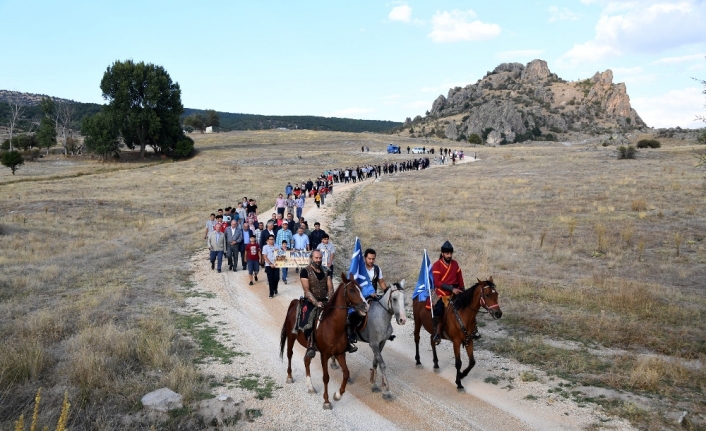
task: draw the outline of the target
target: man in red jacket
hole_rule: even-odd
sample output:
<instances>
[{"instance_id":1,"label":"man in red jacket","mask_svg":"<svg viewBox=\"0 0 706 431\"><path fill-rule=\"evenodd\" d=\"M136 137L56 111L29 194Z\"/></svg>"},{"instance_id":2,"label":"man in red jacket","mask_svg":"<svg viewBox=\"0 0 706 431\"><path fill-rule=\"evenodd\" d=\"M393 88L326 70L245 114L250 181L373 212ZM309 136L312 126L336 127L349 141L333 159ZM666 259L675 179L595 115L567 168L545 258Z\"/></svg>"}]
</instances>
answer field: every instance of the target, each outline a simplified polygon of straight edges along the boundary
<instances>
[{"instance_id":1,"label":"man in red jacket","mask_svg":"<svg viewBox=\"0 0 706 431\"><path fill-rule=\"evenodd\" d=\"M444 310L446 305L453 295L462 293L465 288L462 272L457 262L452 258L453 254L453 247L448 240L441 246L441 253L439 259L433 264L431 269L435 288L435 292L439 299L433 307L433 325L435 328L434 343L438 345L441 340L441 335Z\"/></svg>"}]
</instances>

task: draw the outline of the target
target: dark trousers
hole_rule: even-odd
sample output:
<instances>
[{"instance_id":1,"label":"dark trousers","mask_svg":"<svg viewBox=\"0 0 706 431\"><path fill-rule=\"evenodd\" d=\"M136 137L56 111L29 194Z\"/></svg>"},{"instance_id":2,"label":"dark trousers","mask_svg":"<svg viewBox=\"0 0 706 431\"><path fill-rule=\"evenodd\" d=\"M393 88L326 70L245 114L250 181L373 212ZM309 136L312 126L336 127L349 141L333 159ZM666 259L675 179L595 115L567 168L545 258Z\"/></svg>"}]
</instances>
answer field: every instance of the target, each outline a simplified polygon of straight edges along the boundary
<instances>
[{"instance_id":1,"label":"dark trousers","mask_svg":"<svg viewBox=\"0 0 706 431\"><path fill-rule=\"evenodd\" d=\"M210 253L210 261L212 265L214 264L217 259L217 267L216 267L219 272L221 271L223 256L223 251L215 251L211 250Z\"/></svg>"},{"instance_id":2,"label":"dark trousers","mask_svg":"<svg viewBox=\"0 0 706 431\"><path fill-rule=\"evenodd\" d=\"M228 264L230 267L231 265L236 266L237 264L239 249L241 243L237 243L234 245L227 244L227 251L226 249Z\"/></svg>"},{"instance_id":3,"label":"dark trousers","mask_svg":"<svg viewBox=\"0 0 706 431\"><path fill-rule=\"evenodd\" d=\"M277 288L280 276L279 277L280 272L278 268L275 268L270 266L266 266L265 271L267 276L269 288L269 293L271 297L277 292Z\"/></svg>"},{"instance_id":4,"label":"dark trousers","mask_svg":"<svg viewBox=\"0 0 706 431\"><path fill-rule=\"evenodd\" d=\"M284 216L284 214L286 207L278 207L277 209L277 213L283 216Z\"/></svg>"}]
</instances>

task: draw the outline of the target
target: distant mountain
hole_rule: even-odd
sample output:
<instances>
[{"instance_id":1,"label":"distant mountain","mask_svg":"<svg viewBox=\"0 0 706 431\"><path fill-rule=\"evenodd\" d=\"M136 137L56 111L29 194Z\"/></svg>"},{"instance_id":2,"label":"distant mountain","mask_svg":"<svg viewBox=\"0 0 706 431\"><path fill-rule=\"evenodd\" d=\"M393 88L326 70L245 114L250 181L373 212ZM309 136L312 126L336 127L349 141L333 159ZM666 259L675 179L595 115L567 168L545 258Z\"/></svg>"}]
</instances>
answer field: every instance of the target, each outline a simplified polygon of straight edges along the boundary
<instances>
[{"instance_id":1,"label":"distant mountain","mask_svg":"<svg viewBox=\"0 0 706 431\"><path fill-rule=\"evenodd\" d=\"M221 131L240 130L263 130L280 128L354 132L383 132L402 125L402 122L370 120L364 120L310 116L276 116L219 112ZM51 97L56 103L69 103L75 106L77 113L74 128L79 129L82 118L100 111L103 105L98 104L76 102L72 100L37 94L0 90L0 125L7 125L10 105L16 103L24 108L23 120L20 124L20 128L36 118L41 118L42 113L39 107L39 103L43 97ZM184 117L196 113L203 113L204 110L185 108Z\"/></svg>"},{"instance_id":2,"label":"distant mountain","mask_svg":"<svg viewBox=\"0 0 706 431\"><path fill-rule=\"evenodd\" d=\"M413 120L409 118L399 130L403 134L422 136L434 135L441 138L455 139L465 139L472 134L477 134L491 144L519 142L551 134L553 138L568 132L577 132L589 134L621 132L646 126L632 106L624 83L614 84L612 71L597 72L592 78L574 82L568 82L551 73L545 60L534 60L526 65L518 63L502 63L474 84L449 89L447 97L440 94L424 117L418 116Z\"/></svg>"}]
</instances>

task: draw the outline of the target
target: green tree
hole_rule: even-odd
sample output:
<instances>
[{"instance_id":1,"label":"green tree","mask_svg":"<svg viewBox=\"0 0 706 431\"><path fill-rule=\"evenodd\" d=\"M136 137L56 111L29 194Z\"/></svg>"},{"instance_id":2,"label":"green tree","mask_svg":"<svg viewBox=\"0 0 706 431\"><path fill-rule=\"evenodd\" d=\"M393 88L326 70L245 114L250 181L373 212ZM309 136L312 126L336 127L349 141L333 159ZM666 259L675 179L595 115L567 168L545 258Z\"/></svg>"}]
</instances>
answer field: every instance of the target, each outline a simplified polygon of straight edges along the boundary
<instances>
[{"instance_id":1,"label":"green tree","mask_svg":"<svg viewBox=\"0 0 706 431\"><path fill-rule=\"evenodd\" d=\"M187 136L182 136L177 142L176 146L173 152L174 158L185 158L191 155L194 148L194 140Z\"/></svg>"},{"instance_id":2,"label":"green tree","mask_svg":"<svg viewBox=\"0 0 706 431\"><path fill-rule=\"evenodd\" d=\"M130 59L123 62L117 61L107 68L100 85L103 97L108 101L107 111L115 122L125 145L131 149L139 146L141 157L145 156L145 150L148 145L158 153L169 153L174 149L178 140L183 134L180 122L180 117L184 110L181 100L181 91L178 83L173 82L164 68L153 64L135 63Z\"/></svg>"},{"instance_id":3,"label":"green tree","mask_svg":"<svg viewBox=\"0 0 706 431\"><path fill-rule=\"evenodd\" d=\"M104 160L113 155L118 154L121 146L120 137L120 133L116 124L109 112L101 112L89 117L85 117L82 122L81 133L85 138L84 142L88 151L98 154Z\"/></svg>"},{"instance_id":4,"label":"green tree","mask_svg":"<svg viewBox=\"0 0 706 431\"><path fill-rule=\"evenodd\" d=\"M9 151L2 154L1 163L5 166L11 169L14 176L16 171L20 165L24 164L24 159L22 155L19 151Z\"/></svg>"},{"instance_id":5,"label":"green tree","mask_svg":"<svg viewBox=\"0 0 706 431\"><path fill-rule=\"evenodd\" d=\"M184 121L184 126L188 127L192 127L193 129L198 130L202 133L204 133L206 126L206 119L200 114L193 114L186 117Z\"/></svg>"},{"instance_id":6,"label":"green tree","mask_svg":"<svg viewBox=\"0 0 706 431\"><path fill-rule=\"evenodd\" d=\"M216 111L211 109L210 110L206 110L205 115L206 118L205 123L206 126L219 127L220 125L220 117Z\"/></svg>"},{"instance_id":7,"label":"green tree","mask_svg":"<svg viewBox=\"0 0 706 431\"><path fill-rule=\"evenodd\" d=\"M51 118L44 116L41 120L40 125L36 133L36 137L39 147L47 149L47 156L49 153L49 148L50 148L56 145L57 133L55 126L55 122Z\"/></svg>"},{"instance_id":8,"label":"green tree","mask_svg":"<svg viewBox=\"0 0 706 431\"><path fill-rule=\"evenodd\" d=\"M482 144L482 140L480 136L477 134L474 133L470 135L468 139L469 143L472 144L478 145Z\"/></svg>"}]
</instances>

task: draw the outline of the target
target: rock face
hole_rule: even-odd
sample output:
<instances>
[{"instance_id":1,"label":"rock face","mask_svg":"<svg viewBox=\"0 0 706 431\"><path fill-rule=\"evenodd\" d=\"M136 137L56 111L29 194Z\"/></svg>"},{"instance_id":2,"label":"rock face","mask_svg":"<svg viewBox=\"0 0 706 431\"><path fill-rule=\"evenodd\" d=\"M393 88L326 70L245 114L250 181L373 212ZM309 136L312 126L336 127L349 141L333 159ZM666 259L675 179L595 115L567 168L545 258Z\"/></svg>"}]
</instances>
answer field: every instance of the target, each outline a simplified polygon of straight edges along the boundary
<instances>
[{"instance_id":1,"label":"rock face","mask_svg":"<svg viewBox=\"0 0 706 431\"><path fill-rule=\"evenodd\" d=\"M613 71L607 70L583 81L569 82L563 80L550 71L546 61L537 59L525 65L518 63L502 63L475 84L449 89L447 96L441 95L434 101L428 116L422 118L414 117L415 129L421 129L420 125L427 125L426 130L445 130L444 134L449 139L460 139L475 133L489 136L488 140L513 142L532 138L531 130L539 128L543 134L551 133L555 135L572 131L591 133L598 132L622 132L646 125L631 106L625 83L613 84ZM499 132L491 135L489 129Z\"/></svg>"},{"instance_id":2,"label":"rock face","mask_svg":"<svg viewBox=\"0 0 706 431\"><path fill-rule=\"evenodd\" d=\"M172 391L168 388L162 388L145 395L141 400L143 406L161 412L165 412L183 407L182 402L182 396L179 394Z\"/></svg>"},{"instance_id":3,"label":"rock face","mask_svg":"<svg viewBox=\"0 0 706 431\"><path fill-rule=\"evenodd\" d=\"M521 74L521 81L529 81L531 82L539 80L544 79L550 76L550 72L547 63L543 60L536 59L527 64Z\"/></svg>"}]
</instances>

